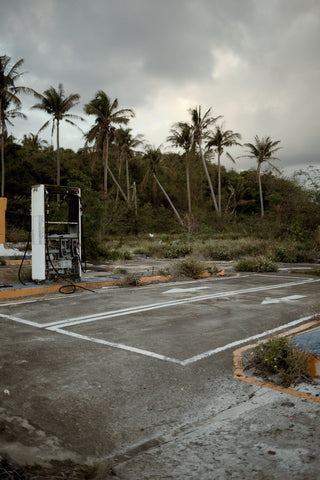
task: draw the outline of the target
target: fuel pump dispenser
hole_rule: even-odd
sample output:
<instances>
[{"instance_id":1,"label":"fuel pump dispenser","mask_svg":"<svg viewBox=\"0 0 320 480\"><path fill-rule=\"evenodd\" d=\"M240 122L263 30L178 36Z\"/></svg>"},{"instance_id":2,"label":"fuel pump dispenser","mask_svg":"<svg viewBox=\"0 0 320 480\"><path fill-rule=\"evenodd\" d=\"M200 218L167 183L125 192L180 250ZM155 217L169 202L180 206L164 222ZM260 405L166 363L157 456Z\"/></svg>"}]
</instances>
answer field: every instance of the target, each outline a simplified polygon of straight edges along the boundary
<instances>
[{"instance_id":1,"label":"fuel pump dispenser","mask_svg":"<svg viewBox=\"0 0 320 480\"><path fill-rule=\"evenodd\" d=\"M31 221L32 243L32 281L41 282L61 277L76 281L81 279L81 194L80 188L75 187L48 185L40 185L32 186L31 199Z\"/></svg>"}]
</instances>

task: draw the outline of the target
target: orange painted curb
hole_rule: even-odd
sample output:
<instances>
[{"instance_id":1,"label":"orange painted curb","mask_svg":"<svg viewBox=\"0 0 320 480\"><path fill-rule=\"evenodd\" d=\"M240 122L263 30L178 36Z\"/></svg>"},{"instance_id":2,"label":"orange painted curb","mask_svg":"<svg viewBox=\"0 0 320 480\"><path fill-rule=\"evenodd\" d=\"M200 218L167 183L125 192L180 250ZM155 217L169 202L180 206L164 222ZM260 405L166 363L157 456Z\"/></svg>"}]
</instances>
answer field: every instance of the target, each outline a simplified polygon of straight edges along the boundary
<instances>
[{"instance_id":1,"label":"orange painted curb","mask_svg":"<svg viewBox=\"0 0 320 480\"><path fill-rule=\"evenodd\" d=\"M0 290L0 299L9 299L30 296L35 295L39 295L51 293L59 293L60 289L67 285L60 284L50 285L51 286L46 285L33 287L30 287L12 290ZM120 280L110 280L108 281L101 281L86 283L74 283L75 287L81 287L89 289L96 288L100 288L108 286L117 286ZM168 281L173 278L170 274L169 276L140 277L141 282L146 283L150 283L155 281L164 282Z\"/></svg>"},{"instance_id":2,"label":"orange painted curb","mask_svg":"<svg viewBox=\"0 0 320 480\"><path fill-rule=\"evenodd\" d=\"M7 266L14 265L20 265L21 263L21 259L6 259L5 261L5 265L9 265ZM23 263L26 265L31 265L32 262L31 259L25 259Z\"/></svg>"},{"instance_id":3,"label":"orange painted curb","mask_svg":"<svg viewBox=\"0 0 320 480\"><path fill-rule=\"evenodd\" d=\"M282 387L274 384L253 378L249 377L244 373L243 364L243 352L255 348L263 342L260 343L248 345L237 350L233 352L233 377L238 380L240 380L252 385L259 386L266 388L272 389L277 391L299 397L300 398L313 401L320 403L320 397L307 393L296 390L295 389ZM310 325L310 332L317 323L319 328L319 324L317 321L312 321L278 336L288 336L288 338L293 336L300 331L305 331ZM286 335L289 333L290 336Z\"/></svg>"},{"instance_id":4,"label":"orange painted curb","mask_svg":"<svg viewBox=\"0 0 320 480\"><path fill-rule=\"evenodd\" d=\"M145 277L141 277L140 280L143 283L149 283L157 281L161 282L165 282L168 281L174 277L171 275L165 276L161 276L161 275L159 276Z\"/></svg>"}]
</instances>

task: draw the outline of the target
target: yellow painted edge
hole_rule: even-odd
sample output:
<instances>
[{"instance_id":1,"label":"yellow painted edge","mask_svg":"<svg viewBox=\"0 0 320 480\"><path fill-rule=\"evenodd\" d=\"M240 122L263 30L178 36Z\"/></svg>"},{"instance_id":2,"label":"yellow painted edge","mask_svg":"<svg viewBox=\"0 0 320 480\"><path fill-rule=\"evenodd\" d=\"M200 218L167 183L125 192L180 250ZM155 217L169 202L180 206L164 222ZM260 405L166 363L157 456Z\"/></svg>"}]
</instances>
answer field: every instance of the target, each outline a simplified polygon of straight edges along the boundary
<instances>
[{"instance_id":1,"label":"yellow painted edge","mask_svg":"<svg viewBox=\"0 0 320 480\"><path fill-rule=\"evenodd\" d=\"M260 342L256 344L251 344L238 349L233 352L233 377L236 379L247 383L253 385L271 389L284 393L292 395L304 399L314 401L320 403L320 397L307 393L296 390L295 389L282 387L274 384L249 377L244 373L243 364L243 352L256 347L263 342ZM280 335L281 336L289 335L292 336L300 331L305 331L310 325L310 331L316 329L315 325L319 325L319 321L312 321L305 324L290 331Z\"/></svg>"},{"instance_id":2,"label":"yellow painted edge","mask_svg":"<svg viewBox=\"0 0 320 480\"><path fill-rule=\"evenodd\" d=\"M21 259L6 259L5 261L5 265L20 265L21 263ZM26 265L31 265L32 262L31 259L25 259L23 263Z\"/></svg>"},{"instance_id":3,"label":"yellow painted edge","mask_svg":"<svg viewBox=\"0 0 320 480\"><path fill-rule=\"evenodd\" d=\"M51 293L58 293L60 288L65 285L62 284L49 285L51 286L46 285L33 287L24 288L12 290L0 290L0 299L7 299L23 297L35 295L39 295ZM99 288L107 286L117 286L119 281L120 280L110 280L108 281L101 281L86 283L75 283L75 286L87 288ZM156 281L165 282L173 278L170 274L169 276L163 276L143 277L139 280L144 283L150 283Z\"/></svg>"},{"instance_id":4,"label":"yellow painted edge","mask_svg":"<svg viewBox=\"0 0 320 480\"><path fill-rule=\"evenodd\" d=\"M140 280L143 283L148 283L156 281L164 282L168 281L174 277L171 275L163 276L165 275L161 275L159 276L145 277L141 277Z\"/></svg>"},{"instance_id":5,"label":"yellow painted edge","mask_svg":"<svg viewBox=\"0 0 320 480\"><path fill-rule=\"evenodd\" d=\"M197 278L206 278L211 276L213 274L209 272L204 272L199 274L198 273Z\"/></svg>"}]
</instances>

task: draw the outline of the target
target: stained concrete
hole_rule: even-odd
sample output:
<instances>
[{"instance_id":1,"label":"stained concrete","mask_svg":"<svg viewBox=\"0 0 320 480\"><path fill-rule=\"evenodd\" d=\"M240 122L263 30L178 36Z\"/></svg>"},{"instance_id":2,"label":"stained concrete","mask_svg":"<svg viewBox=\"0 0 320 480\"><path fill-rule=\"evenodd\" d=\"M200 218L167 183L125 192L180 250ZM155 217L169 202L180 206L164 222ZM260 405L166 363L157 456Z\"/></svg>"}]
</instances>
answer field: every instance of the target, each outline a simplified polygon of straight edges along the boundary
<instances>
[{"instance_id":1,"label":"stained concrete","mask_svg":"<svg viewBox=\"0 0 320 480\"><path fill-rule=\"evenodd\" d=\"M287 329L287 325L313 314L319 298L319 280L302 275L282 272L274 275L249 274L174 284L162 284L130 289L104 288L93 293L83 291L70 296L57 295L6 302L0 305L1 340L0 367L0 454L9 453L15 461L46 462L53 458L69 458L83 462L111 461L119 478L132 480L155 479L248 479L317 479L319 470L320 424L319 403L311 402L237 381L233 378L232 353L235 343L245 344L253 336L263 336L266 331ZM265 303L266 298L278 301Z\"/></svg>"}]
</instances>

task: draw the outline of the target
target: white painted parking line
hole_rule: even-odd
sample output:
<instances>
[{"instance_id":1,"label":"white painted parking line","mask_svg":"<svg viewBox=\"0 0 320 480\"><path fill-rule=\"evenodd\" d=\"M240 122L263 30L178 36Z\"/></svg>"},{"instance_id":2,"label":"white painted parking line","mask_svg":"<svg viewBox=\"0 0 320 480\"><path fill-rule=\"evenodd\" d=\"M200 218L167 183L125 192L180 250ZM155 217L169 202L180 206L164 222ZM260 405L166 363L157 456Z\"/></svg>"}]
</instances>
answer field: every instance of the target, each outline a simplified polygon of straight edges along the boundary
<instances>
[{"instance_id":1,"label":"white painted parking line","mask_svg":"<svg viewBox=\"0 0 320 480\"><path fill-rule=\"evenodd\" d=\"M96 314L87 315L59 321L43 324L42 327L54 331L56 327L63 328L89 323L101 320L108 319L120 316L130 315L158 309L171 307L193 303L216 298L221 298L250 293L254 293L262 291L278 289L312 283L320 281L320 280L310 279L306 279L296 282L289 282L282 284L275 284L258 287L254 287L231 291L220 292L212 294L202 295L173 300L165 302L158 303L135 307L131 307L113 311L106 311Z\"/></svg>"},{"instance_id":2,"label":"white painted parking line","mask_svg":"<svg viewBox=\"0 0 320 480\"><path fill-rule=\"evenodd\" d=\"M5 303L0 303L0 307L4 307L20 305L24 304L44 302L47 301L55 301L64 299L65 300L70 300L70 297L69 297L65 295L61 295L61 296L50 297L44 298L46 297L39 297L35 299L21 300L9 301Z\"/></svg>"},{"instance_id":3,"label":"white painted parking line","mask_svg":"<svg viewBox=\"0 0 320 480\"><path fill-rule=\"evenodd\" d=\"M300 279L300 281L294 281L257 287L246 288L232 291L228 291L211 294L194 296L183 299L178 299L165 302L126 308L118 310L89 315L43 324L35 322L11 315L0 314L0 318L4 318L16 322L38 328L45 329L75 338L83 341L87 341L105 346L122 350L163 361L176 364L184 367L210 357L221 352L275 333L286 329L314 318L314 315L300 318L286 324L227 344L201 353L189 358L182 360L132 346L101 339L86 335L84 335L64 329L90 322L94 322L124 315L132 315L138 313L162 308L171 307L217 298L224 298L242 294L246 294L270 290L277 290L283 288L304 285L319 282L320 279ZM303 298L300 294L282 298L292 299Z\"/></svg>"},{"instance_id":4,"label":"white painted parking line","mask_svg":"<svg viewBox=\"0 0 320 480\"><path fill-rule=\"evenodd\" d=\"M150 351L118 343L95 338L90 336L78 334L78 333L57 328L54 331L58 333L76 338L82 340L119 349L124 350L144 356L146 356L171 363L177 364L184 367L205 359L229 349L237 347L242 344L257 340L264 337L289 328L310 320L314 318L314 314L309 316L300 318L291 322L255 335L238 340L225 345L202 353L184 360L179 360L175 358L166 356Z\"/></svg>"},{"instance_id":5,"label":"white painted parking line","mask_svg":"<svg viewBox=\"0 0 320 480\"><path fill-rule=\"evenodd\" d=\"M233 348L245 343L257 340L266 336L271 335L275 333L285 329L290 328L304 322L311 320L315 315L311 315L309 316L300 318L286 324L263 332L240 340L229 343L224 346L213 349L190 358L183 361L183 366L186 366L209 357L216 354L231 348Z\"/></svg>"},{"instance_id":6,"label":"white painted parking line","mask_svg":"<svg viewBox=\"0 0 320 480\"><path fill-rule=\"evenodd\" d=\"M24 319L10 315L2 314L0 314L0 317L7 319L8 319L15 322L24 324L39 328L43 327L41 325L41 324Z\"/></svg>"},{"instance_id":7,"label":"white painted parking line","mask_svg":"<svg viewBox=\"0 0 320 480\"><path fill-rule=\"evenodd\" d=\"M69 331L57 328L55 332L83 340L115 348L128 351L134 353L141 354L139 355L147 356L172 363L178 364L184 366L184 362L177 359L166 356L153 352L127 345L108 341L84 335Z\"/></svg>"}]
</instances>

